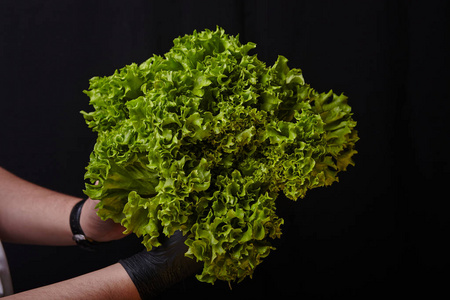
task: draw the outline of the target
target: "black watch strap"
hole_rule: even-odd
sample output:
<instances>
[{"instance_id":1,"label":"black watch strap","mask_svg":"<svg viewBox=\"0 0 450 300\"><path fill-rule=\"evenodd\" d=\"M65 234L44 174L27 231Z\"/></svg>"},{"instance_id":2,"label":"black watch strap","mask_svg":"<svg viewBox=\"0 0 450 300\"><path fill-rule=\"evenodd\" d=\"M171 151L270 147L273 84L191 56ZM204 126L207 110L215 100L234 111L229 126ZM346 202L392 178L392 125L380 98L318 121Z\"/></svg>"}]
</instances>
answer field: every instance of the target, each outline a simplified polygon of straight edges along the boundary
<instances>
[{"instance_id":1,"label":"black watch strap","mask_svg":"<svg viewBox=\"0 0 450 300\"><path fill-rule=\"evenodd\" d=\"M93 251L97 242L94 241L86 236L81 227L80 223L80 219L82 208L87 199L85 199L78 202L73 208L70 215L70 225L73 236L72 238L77 244L79 246L84 249Z\"/></svg>"}]
</instances>

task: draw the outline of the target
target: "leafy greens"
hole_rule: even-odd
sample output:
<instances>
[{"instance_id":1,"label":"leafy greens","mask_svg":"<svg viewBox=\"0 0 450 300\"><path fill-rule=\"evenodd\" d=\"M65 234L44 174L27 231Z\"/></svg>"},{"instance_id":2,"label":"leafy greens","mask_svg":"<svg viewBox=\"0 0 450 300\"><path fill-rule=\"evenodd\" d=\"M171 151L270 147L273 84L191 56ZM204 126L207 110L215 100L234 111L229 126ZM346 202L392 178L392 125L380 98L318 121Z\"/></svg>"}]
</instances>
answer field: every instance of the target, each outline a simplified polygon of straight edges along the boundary
<instances>
[{"instance_id":1,"label":"leafy greens","mask_svg":"<svg viewBox=\"0 0 450 300\"><path fill-rule=\"evenodd\" d=\"M214 283L216 279L228 281L240 280L252 275L255 268L274 249L269 240L280 237L283 219L276 215L276 201L280 192L293 201L304 196L308 189L329 185L338 180L337 174L353 164L354 146L358 138L347 97L332 92L318 93L305 82L300 69L289 69L286 57L280 56L271 68L248 52L256 47L254 43L241 44L237 36L230 36L218 27L215 31L207 30L176 38L170 51L163 56L155 55L141 64L130 64L107 77L93 77L87 94L95 111L82 112L88 126L99 134L86 171L86 194L93 199L100 199L98 215L103 219L112 219L144 239L143 243L149 250L160 245L161 235L171 236L177 229L187 236L187 257L204 262L203 272L196 277L201 281Z\"/></svg>"}]
</instances>

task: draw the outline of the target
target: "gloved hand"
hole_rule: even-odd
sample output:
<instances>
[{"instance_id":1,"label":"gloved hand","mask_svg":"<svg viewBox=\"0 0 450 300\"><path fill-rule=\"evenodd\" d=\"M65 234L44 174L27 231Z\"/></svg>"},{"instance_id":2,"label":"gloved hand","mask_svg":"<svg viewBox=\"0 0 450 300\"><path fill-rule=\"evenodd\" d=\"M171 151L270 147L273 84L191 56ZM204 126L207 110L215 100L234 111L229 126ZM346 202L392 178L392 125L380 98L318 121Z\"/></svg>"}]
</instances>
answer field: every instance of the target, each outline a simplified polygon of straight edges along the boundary
<instances>
[{"instance_id":1,"label":"gloved hand","mask_svg":"<svg viewBox=\"0 0 450 300\"><path fill-rule=\"evenodd\" d=\"M149 251L145 250L119 262L125 269L135 285L142 299L150 299L156 296L172 285L194 274L201 268L201 263L186 257L185 254L188 248L184 243L186 239L180 231L176 231L171 237L163 241L162 245Z\"/></svg>"}]
</instances>

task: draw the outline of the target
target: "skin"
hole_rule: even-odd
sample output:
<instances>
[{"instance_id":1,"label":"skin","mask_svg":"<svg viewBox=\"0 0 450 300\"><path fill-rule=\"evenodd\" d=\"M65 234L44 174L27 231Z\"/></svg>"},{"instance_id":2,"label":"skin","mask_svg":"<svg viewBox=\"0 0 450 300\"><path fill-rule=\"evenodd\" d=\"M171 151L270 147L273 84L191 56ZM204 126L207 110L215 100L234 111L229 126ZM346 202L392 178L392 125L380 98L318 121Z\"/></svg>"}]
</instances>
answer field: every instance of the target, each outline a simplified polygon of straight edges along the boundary
<instances>
[{"instance_id":1,"label":"skin","mask_svg":"<svg viewBox=\"0 0 450 300\"><path fill-rule=\"evenodd\" d=\"M139 295L133 283L126 272L121 265L117 263L102 269L71 279L50 285L27 291L3 298L2 299L14 300L19 299L88 299L109 299L113 300L130 299L140 299Z\"/></svg>"},{"instance_id":2,"label":"skin","mask_svg":"<svg viewBox=\"0 0 450 300\"><path fill-rule=\"evenodd\" d=\"M46 189L24 180L0 167L0 240L13 243L41 245L75 245L69 223L70 212L75 204L81 199ZM54 284L6 297L3 299L140 299L137 289L123 267L118 263L100 270ZM115 240L124 237L122 226L111 221L103 221L97 216L95 206L99 202L88 199L81 210L80 225L87 236L99 242Z\"/></svg>"}]
</instances>

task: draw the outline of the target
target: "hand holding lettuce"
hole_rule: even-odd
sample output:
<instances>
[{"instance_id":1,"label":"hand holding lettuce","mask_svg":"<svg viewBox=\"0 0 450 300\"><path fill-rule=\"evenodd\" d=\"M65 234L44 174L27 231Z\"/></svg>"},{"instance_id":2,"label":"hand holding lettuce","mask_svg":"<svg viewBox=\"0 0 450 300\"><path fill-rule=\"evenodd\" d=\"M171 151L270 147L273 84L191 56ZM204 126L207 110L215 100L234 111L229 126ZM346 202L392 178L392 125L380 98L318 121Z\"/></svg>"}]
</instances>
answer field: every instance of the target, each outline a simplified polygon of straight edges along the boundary
<instances>
[{"instance_id":1,"label":"hand holding lettuce","mask_svg":"<svg viewBox=\"0 0 450 300\"><path fill-rule=\"evenodd\" d=\"M237 37L227 35L220 27L215 31L206 30L175 39L173 48L163 56L154 56L141 64L129 64L109 77L92 77L87 94L95 111L83 113L86 123L99 135L86 171L86 194L93 199L100 199L98 215L104 220L111 219L143 238L143 243L149 250L160 245L161 235L172 236L178 229L187 237L187 257L203 262L203 272L196 276L199 280L212 283L217 279L228 281L240 280L252 275L255 268L273 249L269 240L280 237L283 220L276 215L276 202L280 192L293 201L304 196L308 189L329 185L338 180L337 174L353 164L354 147L358 138L347 97L330 92L318 93L305 82L300 69L289 69L286 58L282 56L270 67L248 52L256 47L254 43L241 44Z\"/></svg>"}]
</instances>

